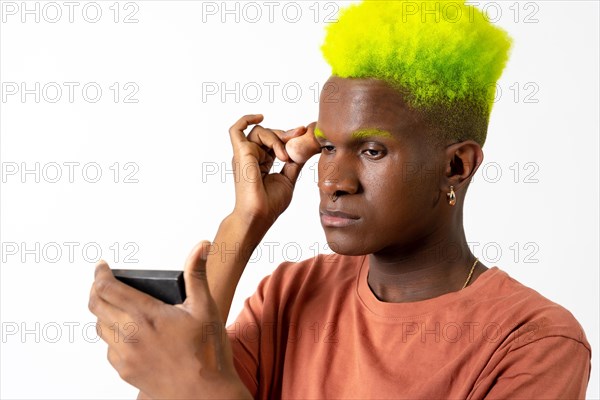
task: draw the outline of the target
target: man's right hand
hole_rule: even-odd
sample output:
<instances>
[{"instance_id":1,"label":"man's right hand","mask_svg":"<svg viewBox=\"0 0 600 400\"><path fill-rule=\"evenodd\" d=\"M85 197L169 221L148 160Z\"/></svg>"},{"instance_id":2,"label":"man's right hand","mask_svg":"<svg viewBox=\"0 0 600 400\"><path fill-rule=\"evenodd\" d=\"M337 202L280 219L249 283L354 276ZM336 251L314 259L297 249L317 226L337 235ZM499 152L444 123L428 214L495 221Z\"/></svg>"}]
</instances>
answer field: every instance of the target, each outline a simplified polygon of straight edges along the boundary
<instances>
[{"instance_id":1,"label":"man's right hand","mask_svg":"<svg viewBox=\"0 0 600 400\"><path fill-rule=\"evenodd\" d=\"M262 237L275 221L287 208L291 201L294 187L304 163L294 162L289 156L286 150L286 143L290 140L305 135L312 137L315 123L287 131L264 128L258 124L264 119L262 114L243 116L230 128L229 132L234 154L232 163L234 171L236 200L233 214L251 226L257 229L257 233ZM274 161L275 157L286 162L282 169L279 173L269 173ZM306 150L309 155L317 154L320 150L317 142L310 140ZM255 125L246 137L244 130L253 124Z\"/></svg>"},{"instance_id":2,"label":"man's right hand","mask_svg":"<svg viewBox=\"0 0 600 400\"><path fill-rule=\"evenodd\" d=\"M235 177L235 192L236 198L234 210L221 223L213 243L213 250L208 254L207 265L209 286L220 312L222 321L227 321L233 297L240 278L254 250L275 221L290 204L294 187L304 163L313 155L320 152L320 147L314 136L315 121L307 127L301 127L287 131L268 129L255 125L248 135L243 134L248 125L257 124L263 120L263 115L246 115L237 121L229 130L234 153L233 166ZM276 157L285 162L281 172L268 174ZM292 161L286 150L287 145L298 162Z\"/></svg>"}]
</instances>

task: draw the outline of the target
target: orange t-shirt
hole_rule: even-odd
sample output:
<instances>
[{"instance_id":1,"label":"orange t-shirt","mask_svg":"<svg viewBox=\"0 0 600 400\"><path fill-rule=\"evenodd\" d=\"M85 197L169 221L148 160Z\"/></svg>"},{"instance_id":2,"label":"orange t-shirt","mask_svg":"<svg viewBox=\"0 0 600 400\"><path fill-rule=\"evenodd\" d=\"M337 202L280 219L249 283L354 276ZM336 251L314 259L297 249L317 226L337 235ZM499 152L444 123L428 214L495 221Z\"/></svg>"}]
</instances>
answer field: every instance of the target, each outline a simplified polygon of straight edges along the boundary
<instances>
[{"instance_id":1,"label":"orange t-shirt","mask_svg":"<svg viewBox=\"0 0 600 400\"><path fill-rule=\"evenodd\" d=\"M388 303L379 301L368 287L369 256L346 256L332 254L318 256L298 263L284 262L273 273L262 280L254 294L246 300L238 317L227 329L233 348L235 366L242 380L256 399L315 399L338 398L369 399L503 399L510 398L535 399L584 398L591 370L591 348L579 323L569 311L515 280L496 266L485 271L468 288L423 301L404 303Z\"/></svg>"}]
</instances>

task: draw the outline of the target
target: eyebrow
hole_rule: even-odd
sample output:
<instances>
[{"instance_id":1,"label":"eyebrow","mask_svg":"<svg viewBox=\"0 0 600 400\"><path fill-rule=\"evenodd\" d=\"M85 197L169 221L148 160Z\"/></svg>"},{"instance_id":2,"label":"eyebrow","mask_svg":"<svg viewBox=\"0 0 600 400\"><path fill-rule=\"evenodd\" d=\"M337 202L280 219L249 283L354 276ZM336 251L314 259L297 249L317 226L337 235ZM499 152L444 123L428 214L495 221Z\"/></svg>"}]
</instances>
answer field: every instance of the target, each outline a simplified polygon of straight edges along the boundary
<instances>
[{"instance_id":1,"label":"eyebrow","mask_svg":"<svg viewBox=\"0 0 600 400\"><path fill-rule=\"evenodd\" d=\"M391 133L387 131L373 128L369 128L367 129L362 129L352 132L351 137L353 139L362 139L374 137L382 137L391 138L393 137ZM316 138L325 140L326 138L325 134L316 126L314 130L314 135Z\"/></svg>"},{"instance_id":2,"label":"eyebrow","mask_svg":"<svg viewBox=\"0 0 600 400\"><path fill-rule=\"evenodd\" d=\"M323 132L317 127L315 127L314 131L314 135L316 138L325 140L326 138Z\"/></svg>"}]
</instances>

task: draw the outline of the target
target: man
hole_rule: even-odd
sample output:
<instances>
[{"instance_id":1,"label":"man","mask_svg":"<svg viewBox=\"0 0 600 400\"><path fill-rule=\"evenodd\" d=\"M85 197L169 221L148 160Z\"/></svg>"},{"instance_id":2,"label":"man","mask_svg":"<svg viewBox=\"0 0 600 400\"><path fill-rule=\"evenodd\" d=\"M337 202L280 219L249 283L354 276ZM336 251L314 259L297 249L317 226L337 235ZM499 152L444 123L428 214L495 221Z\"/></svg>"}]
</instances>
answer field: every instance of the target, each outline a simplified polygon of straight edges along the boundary
<instances>
[{"instance_id":1,"label":"man","mask_svg":"<svg viewBox=\"0 0 600 400\"><path fill-rule=\"evenodd\" d=\"M188 298L183 305L171 307L115 281L107 265L99 263L89 305L98 318L109 347L109 360L124 379L141 389L140 398L584 398L589 377L591 349L580 325L568 311L513 279L497 266L485 267L470 251L464 234L462 209L468 185L481 162L495 85L507 60L510 40L504 32L488 23L478 10L458 2L367 2L348 7L329 28L323 51L333 70L320 99L318 122L286 132L261 127L262 115L245 115L229 129L234 153L236 201L234 210L220 225L212 248L237 248L235 256L213 251L206 241L192 251L184 269ZM309 157L319 152L319 214L328 242L336 254L319 256L297 263L284 263L261 282L234 323L224 330L235 288L254 248L289 204L299 172ZM137 343L115 342L108 327L115 322L135 321L138 325ZM287 162L280 173L268 174L275 157ZM438 13L429 19L423 9ZM243 130L254 124L247 137Z\"/></svg>"}]
</instances>

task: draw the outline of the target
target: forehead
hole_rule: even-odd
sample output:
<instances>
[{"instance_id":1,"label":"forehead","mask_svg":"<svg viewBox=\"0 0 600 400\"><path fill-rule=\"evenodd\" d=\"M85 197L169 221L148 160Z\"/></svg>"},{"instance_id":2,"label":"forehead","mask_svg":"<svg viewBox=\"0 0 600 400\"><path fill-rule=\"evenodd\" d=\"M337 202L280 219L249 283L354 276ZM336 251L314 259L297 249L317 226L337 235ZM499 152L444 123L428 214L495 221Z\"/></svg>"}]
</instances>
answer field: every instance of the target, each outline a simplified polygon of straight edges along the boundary
<instances>
[{"instance_id":1,"label":"forehead","mask_svg":"<svg viewBox=\"0 0 600 400\"><path fill-rule=\"evenodd\" d=\"M324 134L337 134L352 135L353 132L365 129L378 129L390 132L394 136L405 138L414 134L423 129L423 123L419 115L407 106L401 93L392 88L382 81L374 79L341 78L333 76L324 84L319 103L319 116L317 125Z\"/></svg>"}]
</instances>

